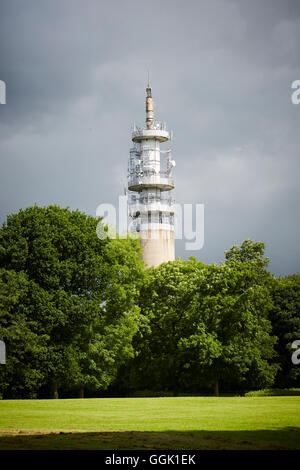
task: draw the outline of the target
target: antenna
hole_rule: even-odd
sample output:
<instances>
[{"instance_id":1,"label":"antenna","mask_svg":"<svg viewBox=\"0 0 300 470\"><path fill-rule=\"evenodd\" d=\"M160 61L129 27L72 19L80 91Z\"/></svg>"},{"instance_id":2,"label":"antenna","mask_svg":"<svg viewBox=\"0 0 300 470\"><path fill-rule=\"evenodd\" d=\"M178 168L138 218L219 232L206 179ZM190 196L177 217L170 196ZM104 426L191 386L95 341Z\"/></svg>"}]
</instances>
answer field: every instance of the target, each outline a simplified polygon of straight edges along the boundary
<instances>
[{"instance_id":1,"label":"antenna","mask_svg":"<svg viewBox=\"0 0 300 470\"><path fill-rule=\"evenodd\" d=\"M149 74L149 69L147 70L148 82L148 89L150 87L150 83Z\"/></svg>"}]
</instances>

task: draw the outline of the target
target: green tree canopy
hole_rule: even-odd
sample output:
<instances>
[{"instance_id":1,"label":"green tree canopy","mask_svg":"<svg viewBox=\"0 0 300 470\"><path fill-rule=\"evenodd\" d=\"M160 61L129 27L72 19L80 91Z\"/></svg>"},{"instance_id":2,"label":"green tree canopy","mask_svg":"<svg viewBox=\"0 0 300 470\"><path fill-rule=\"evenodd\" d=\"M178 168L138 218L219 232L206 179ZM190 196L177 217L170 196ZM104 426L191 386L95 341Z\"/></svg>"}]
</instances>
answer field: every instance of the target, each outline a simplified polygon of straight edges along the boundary
<instances>
[{"instance_id":1,"label":"green tree canopy","mask_svg":"<svg viewBox=\"0 0 300 470\"><path fill-rule=\"evenodd\" d=\"M73 211L55 206L43 207L33 206L9 216L0 231L0 265L2 269L0 292L5 293L0 297L1 334L7 345L7 371L4 388L14 394L13 377L20 376L19 385L27 393L25 382L17 371L17 366L26 371L28 386L33 394L44 384L52 384L52 396L56 395L58 386L75 387L105 388L111 381L121 363L133 354L131 339L138 326L139 320L138 308L133 301L138 291L138 285L143 274L143 269L138 241L129 239L99 239L96 234L97 219L77 211ZM23 348L25 344L32 349L30 354Z\"/></svg>"},{"instance_id":2,"label":"green tree canopy","mask_svg":"<svg viewBox=\"0 0 300 470\"><path fill-rule=\"evenodd\" d=\"M255 242L251 239L247 239L239 246L235 245L229 250L225 252L225 256L227 261L232 261L246 263L251 263L255 264L262 269L264 269L268 266L270 259L264 256L265 248L265 244L262 242Z\"/></svg>"},{"instance_id":3,"label":"green tree canopy","mask_svg":"<svg viewBox=\"0 0 300 470\"><path fill-rule=\"evenodd\" d=\"M295 274L282 278L274 279L271 292L273 301L273 307L270 313L270 319L272 323L273 334L279 338L276 347L279 357L280 370L277 377L276 382L278 386L287 387L296 386L300 385L300 366L293 364L291 359L293 350L291 346L294 340L300 340L300 274Z\"/></svg>"},{"instance_id":4,"label":"green tree canopy","mask_svg":"<svg viewBox=\"0 0 300 470\"><path fill-rule=\"evenodd\" d=\"M142 337L137 336L135 344L139 353L133 363L131 380L139 387L169 390L196 390L202 387L214 385L216 394L218 394L219 381L238 387L244 382L250 381L258 386L272 385L278 365L269 363L274 355L274 344L276 339L271 336L271 325L267 317L272 303L263 273L265 264L260 261L263 252L259 249L259 256L248 258L230 255L229 259L221 265L204 266L193 258L188 261L177 260L148 270L139 305L143 314L148 320ZM262 267L257 269L258 264Z\"/></svg>"}]
</instances>

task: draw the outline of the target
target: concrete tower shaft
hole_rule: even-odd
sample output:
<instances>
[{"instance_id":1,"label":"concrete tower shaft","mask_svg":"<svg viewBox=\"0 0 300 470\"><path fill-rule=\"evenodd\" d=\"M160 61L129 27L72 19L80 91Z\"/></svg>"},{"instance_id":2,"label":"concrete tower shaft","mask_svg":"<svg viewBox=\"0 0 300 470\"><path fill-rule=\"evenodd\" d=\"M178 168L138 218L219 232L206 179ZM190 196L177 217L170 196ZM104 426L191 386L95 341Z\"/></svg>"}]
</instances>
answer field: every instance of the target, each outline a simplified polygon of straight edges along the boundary
<instances>
[{"instance_id":1,"label":"concrete tower shaft","mask_svg":"<svg viewBox=\"0 0 300 470\"><path fill-rule=\"evenodd\" d=\"M147 266L157 266L163 262L175 260L174 239L174 202L171 195L174 184L172 173L175 162L171 158L171 149L161 150L161 144L171 139L165 123L155 121L151 88L149 84L146 89L146 128L139 128L134 125L132 136L133 146L130 151L128 170L129 207L129 215L131 219L131 230L139 232L143 251L143 258Z\"/></svg>"}]
</instances>

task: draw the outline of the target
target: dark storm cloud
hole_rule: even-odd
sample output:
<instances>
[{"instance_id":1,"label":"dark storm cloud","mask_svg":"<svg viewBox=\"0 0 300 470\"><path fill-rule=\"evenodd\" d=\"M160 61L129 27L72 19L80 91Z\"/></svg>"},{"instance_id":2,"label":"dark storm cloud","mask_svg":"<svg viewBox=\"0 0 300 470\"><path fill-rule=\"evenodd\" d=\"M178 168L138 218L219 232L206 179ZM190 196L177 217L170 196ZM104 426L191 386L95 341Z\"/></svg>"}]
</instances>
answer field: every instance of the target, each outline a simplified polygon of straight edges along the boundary
<instances>
[{"instance_id":1,"label":"dark storm cloud","mask_svg":"<svg viewBox=\"0 0 300 470\"><path fill-rule=\"evenodd\" d=\"M291 104L291 82L300 78L300 63L298 47L300 35L300 3L296 0L235 1L225 0L197 1L105 1L95 0L28 1L5 0L0 3L0 78L7 83L7 104L0 107L1 182L0 191L2 220L11 212L35 203L42 204L57 203L94 214L98 204L102 202L116 203L126 181L127 156L130 143L130 125L135 120L142 123L144 119L144 89L149 67L158 119L165 120L174 131L173 153L177 163L175 171L177 202L205 203L205 246L200 252L185 252L183 242L177 241L176 253L184 258L193 254L205 262L222 260L224 250L248 237L265 241L272 261L271 269L278 274L299 271L300 252L298 247L299 225L299 129L300 107Z\"/></svg>"}]
</instances>

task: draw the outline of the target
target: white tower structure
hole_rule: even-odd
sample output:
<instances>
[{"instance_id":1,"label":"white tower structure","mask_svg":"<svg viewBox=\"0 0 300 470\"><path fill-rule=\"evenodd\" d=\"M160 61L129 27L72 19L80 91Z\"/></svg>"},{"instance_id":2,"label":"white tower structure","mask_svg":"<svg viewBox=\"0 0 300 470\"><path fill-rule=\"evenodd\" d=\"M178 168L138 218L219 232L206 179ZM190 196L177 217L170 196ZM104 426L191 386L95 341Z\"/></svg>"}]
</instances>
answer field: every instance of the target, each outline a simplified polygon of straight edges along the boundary
<instances>
[{"instance_id":1,"label":"white tower structure","mask_svg":"<svg viewBox=\"0 0 300 470\"><path fill-rule=\"evenodd\" d=\"M155 121L151 87L148 83L146 90L146 128L139 128L134 124L132 135L133 146L130 150L128 169L128 206L131 230L139 232L143 251L143 259L147 266L157 266L164 262L175 260L174 233L174 202L170 193L174 188L174 181L172 177L172 170L176 163L171 157L171 149L162 150L160 147L161 143L171 140L171 134L167 129L166 124Z\"/></svg>"}]
</instances>

